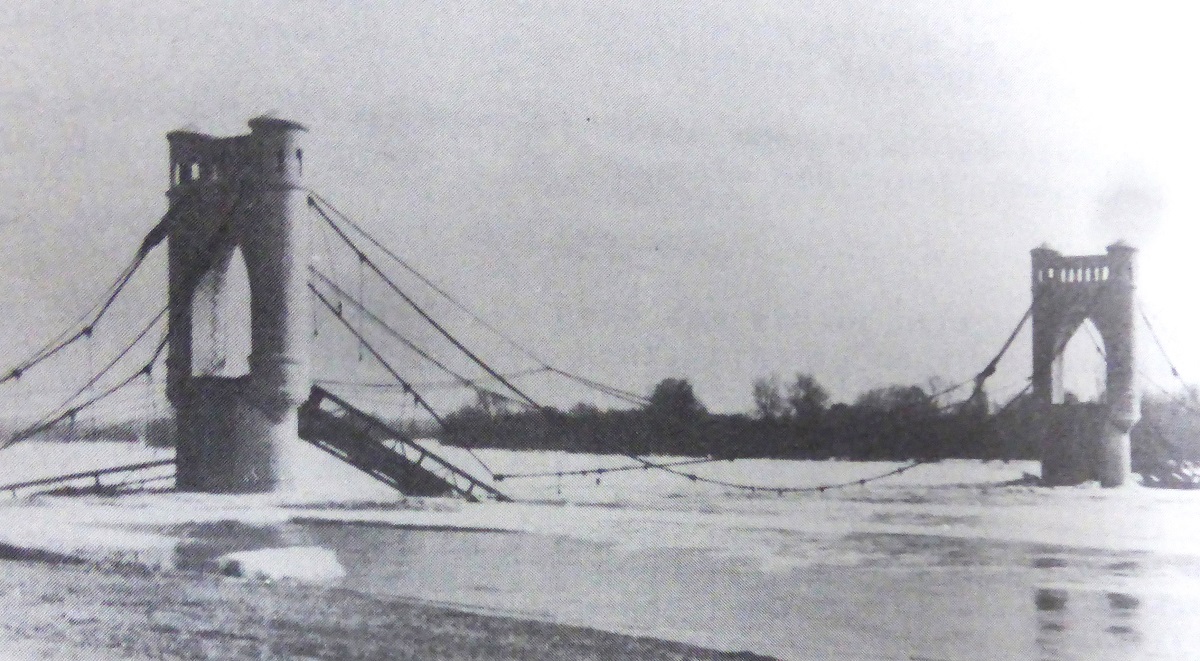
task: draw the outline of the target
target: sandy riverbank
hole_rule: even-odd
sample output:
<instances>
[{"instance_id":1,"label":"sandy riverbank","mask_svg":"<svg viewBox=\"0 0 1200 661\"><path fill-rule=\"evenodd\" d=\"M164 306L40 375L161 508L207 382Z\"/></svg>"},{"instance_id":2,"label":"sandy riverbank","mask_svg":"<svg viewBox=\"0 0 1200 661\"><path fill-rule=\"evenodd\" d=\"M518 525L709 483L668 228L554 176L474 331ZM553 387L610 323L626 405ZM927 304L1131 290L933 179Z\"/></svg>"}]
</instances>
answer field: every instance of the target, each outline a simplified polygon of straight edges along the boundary
<instances>
[{"instance_id":1,"label":"sandy riverbank","mask_svg":"<svg viewBox=\"0 0 1200 661\"><path fill-rule=\"evenodd\" d=\"M346 590L239 580L198 573L101 570L84 565L9 560L0 565L0 607L6 615L0 623L0 659L17 661L27 659L96 660L119 659L543 659L743 659L766 658L710 651L685 645L579 628L460 612L437 606L366 596Z\"/></svg>"}]
</instances>

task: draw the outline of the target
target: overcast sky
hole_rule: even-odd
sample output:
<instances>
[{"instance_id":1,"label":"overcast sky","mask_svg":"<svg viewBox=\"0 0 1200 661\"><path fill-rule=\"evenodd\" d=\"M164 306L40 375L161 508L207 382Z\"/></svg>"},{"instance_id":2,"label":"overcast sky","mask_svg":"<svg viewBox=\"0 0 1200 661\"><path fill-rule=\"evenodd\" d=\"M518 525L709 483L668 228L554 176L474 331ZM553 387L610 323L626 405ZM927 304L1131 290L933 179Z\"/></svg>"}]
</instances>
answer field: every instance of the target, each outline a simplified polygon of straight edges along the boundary
<instances>
[{"instance_id":1,"label":"overcast sky","mask_svg":"<svg viewBox=\"0 0 1200 661\"><path fill-rule=\"evenodd\" d=\"M967 378L983 366L1029 304L1029 249L1045 241L1069 253L1092 253L1120 237L1143 248L1142 297L1184 373L1200 380L1196 294L1198 146L1194 13L1182 3L949 0L761 2L284 2L23 2L0 15L0 305L0 339L12 361L85 311L165 209L166 131L185 126L218 134L242 133L249 118L269 111L310 125L307 181L460 298L557 365L643 393L666 376L688 377L713 410L748 410L751 380L767 373L812 372L841 400L878 385ZM128 327L148 317L165 298L159 254L115 315ZM1028 340L1023 338L996 380L997 395L1020 388L1029 370ZM466 331L504 369L529 365L502 345Z\"/></svg>"}]
</instances>

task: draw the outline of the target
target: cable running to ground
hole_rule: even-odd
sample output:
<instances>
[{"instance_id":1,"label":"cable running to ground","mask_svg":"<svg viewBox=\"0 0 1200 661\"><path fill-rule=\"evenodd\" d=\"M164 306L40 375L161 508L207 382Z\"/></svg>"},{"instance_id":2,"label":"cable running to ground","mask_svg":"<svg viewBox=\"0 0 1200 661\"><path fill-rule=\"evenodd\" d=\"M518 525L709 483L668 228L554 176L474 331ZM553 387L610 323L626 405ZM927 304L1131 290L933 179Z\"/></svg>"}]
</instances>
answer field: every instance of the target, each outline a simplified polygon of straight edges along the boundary
<instances>
[{"instance_id":1,"label":"cable running to ground","mask_svg":"<svg viewBox=\"0 0 1200 661\"><path fill-rule=\"evenodd\" d=\"M0 380L0 384L19 378L30 369L47 360L81 339L91 337L99 323L104 317L151 251L165 238L176 207L173 206L146 235L135 256L127 265L112 285L105 289L104 301L93 308L53 340L17 366L9 370ZM84 324L82 328L73 334L69 330L80 324Z\"/></svg>"},{"instance_id":2,"label":"cable running to ground","mask_svg":"<svg viewBox=\"0 0 1200 661\"><path fill-rule=\"evenodd\" d=\"M5 442L0 448L3 449L32 437L51 428L66 419L72 418L80 412L105 399L135 382L138 378L152 371L154 364L167 344L168 339L165 334L149 361L144 366L121 381L95 396L39 424L17 433Z\"/></svg>"}]
</instances>

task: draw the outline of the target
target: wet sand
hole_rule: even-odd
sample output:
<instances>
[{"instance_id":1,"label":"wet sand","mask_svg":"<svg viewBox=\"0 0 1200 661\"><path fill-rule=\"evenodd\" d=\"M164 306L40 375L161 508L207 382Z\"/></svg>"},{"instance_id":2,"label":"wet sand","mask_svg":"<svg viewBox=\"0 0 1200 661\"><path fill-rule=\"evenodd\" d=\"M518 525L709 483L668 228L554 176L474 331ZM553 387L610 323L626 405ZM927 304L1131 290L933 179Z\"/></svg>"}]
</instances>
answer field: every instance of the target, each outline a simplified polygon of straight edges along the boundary
<instances>
[{"instance_id":1,"label":"wet sand","mask_svg":"<svg viewBox=\"0 0 1200 661\"><path fill-rule=\"evenodd\" d=\"M720 652L675 643L608 633L597 630L460 612L436 606L362 595L348 590L248 581L197 573L102 570L83 565L3 559L0 570L0 659L16 661L26 659L96 660L117 659L557 659L568 660L605 659L764 659L768 657Z\"/></svg>"}]
</instances>

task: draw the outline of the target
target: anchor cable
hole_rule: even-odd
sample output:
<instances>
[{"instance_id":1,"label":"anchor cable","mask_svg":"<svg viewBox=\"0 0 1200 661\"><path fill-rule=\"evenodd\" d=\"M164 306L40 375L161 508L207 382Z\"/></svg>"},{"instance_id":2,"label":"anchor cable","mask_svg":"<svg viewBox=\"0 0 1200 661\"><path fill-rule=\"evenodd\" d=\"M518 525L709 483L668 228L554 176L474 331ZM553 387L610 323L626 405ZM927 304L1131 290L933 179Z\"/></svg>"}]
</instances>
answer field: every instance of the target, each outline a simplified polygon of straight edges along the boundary
<instances>
[{"instance_id":1,"label":"anchor cable","mask_svg":"<svg viewBox=\"0 0 1200 661\"><path fill-rule=\"evenodd\" d=\"M165 238L177 207L174 204L144 238L134 258L130 261L117 278L105 291L105 299L42 348L0 377L0 384L20 378L24 373L59 353L67 347L82 339L91 337L99 323L131 280L151 251ZM84 323L84 326L72 335L69 329Z\"/></svg>"},{"instance_id":2,"label":"anchor cable","mask_svg":"<svg viewBox=\"0 0 1200 661\"><path fill-rule=\"evenodd\" d=\"M132 384L140 377L152 370L154 364L167 344L168 338L165 334L153 353L151 359L135 372L131 374L121 381L87 400L63 411L15 434L1 445L0 449L4 449L49 429L66 419L74 420L77 414Z\"/></svg>"}]
</instances>

